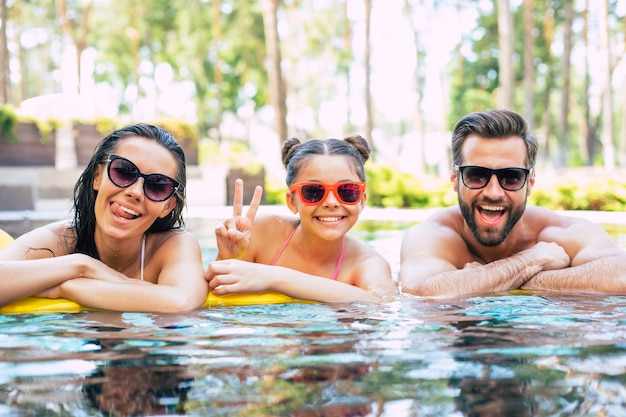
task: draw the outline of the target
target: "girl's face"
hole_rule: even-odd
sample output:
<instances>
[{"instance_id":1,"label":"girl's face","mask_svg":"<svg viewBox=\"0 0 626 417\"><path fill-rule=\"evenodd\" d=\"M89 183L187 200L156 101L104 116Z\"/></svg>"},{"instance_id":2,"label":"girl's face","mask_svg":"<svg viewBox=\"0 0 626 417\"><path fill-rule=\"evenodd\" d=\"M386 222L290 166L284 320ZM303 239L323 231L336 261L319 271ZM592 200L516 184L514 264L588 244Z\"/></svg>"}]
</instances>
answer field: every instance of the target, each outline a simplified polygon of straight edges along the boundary
<instances>
[{"instance_id":1,"label":"girl's face","mask_svg":"<svg viewBox=\"0 0 626 417\"><path fill-rule=\"evenodd\" d=\"M98 230L108 235L116 237L126 237L130 235L143 235L156 219L165 217L175 208L176 199L174 195L163 201L154 201L146 197L144 190L144 178L140 177L133 183L126 187L119 187L112 182L107 172L108 164L104 162L97 172L94 179L93 188L98 191L95 206L95 213ZM177 162L175 156L167 149L155 141L137 136L122 139L114 150L114 154L127 159L138 168L142 174L161 174L175 179L177 172Z\"/></svg>"},{"instance_id":2,"label":"girl's face","mask_svg":"<svg viewBox=\"0 0 626 417\"><path fill-rule=\"evenodd\" d=\"M360 213L365 205L366 197L365 191L355 204L345 204L332 190L327 193L325 198L316 205L304 204L301 199L300 191L288 192L286 196L289 209L295 213L299 213L303 230L307 230L326 240L335 240L343 238L348 231L352 228L357 221ZM303 164L294 180L293 184L304 182L322 183L332 185L341 182L361 182L359 176L353 171L351 162L348 156L340 155L317 155L311 157Z\"/></svg>"}]
</instances>

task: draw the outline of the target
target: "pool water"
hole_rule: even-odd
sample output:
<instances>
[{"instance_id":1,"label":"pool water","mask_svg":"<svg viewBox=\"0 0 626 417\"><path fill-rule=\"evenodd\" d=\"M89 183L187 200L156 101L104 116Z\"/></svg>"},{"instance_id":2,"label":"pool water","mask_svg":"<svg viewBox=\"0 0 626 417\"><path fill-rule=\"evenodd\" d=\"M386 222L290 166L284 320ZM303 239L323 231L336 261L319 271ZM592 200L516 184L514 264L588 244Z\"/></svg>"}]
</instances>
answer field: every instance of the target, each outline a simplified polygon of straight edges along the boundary
<instances>
[{"instance_id":1,"label":"pool water","mask_svg":"<svg viewBox=\"0 0 626 417\"><path fill-rule=\"evenodd\" d=\"M626 416L626 297L537 294L518 291L452 300L425 300L408 297L383 305L349 304L297 304L212 308L179 315L101 312L62 314L0 315L0 416L135 416L176 415L205 416L389 416ZM382 228L365 223L352 233L384 252L397 272L398 249L405 224L382 224ZM208 261L215 253L208 234L199 233ZM626 233L622 225L609 232L619 241ZM204 223L199 230L213 230Z\"/></svg>"}]
</instances>

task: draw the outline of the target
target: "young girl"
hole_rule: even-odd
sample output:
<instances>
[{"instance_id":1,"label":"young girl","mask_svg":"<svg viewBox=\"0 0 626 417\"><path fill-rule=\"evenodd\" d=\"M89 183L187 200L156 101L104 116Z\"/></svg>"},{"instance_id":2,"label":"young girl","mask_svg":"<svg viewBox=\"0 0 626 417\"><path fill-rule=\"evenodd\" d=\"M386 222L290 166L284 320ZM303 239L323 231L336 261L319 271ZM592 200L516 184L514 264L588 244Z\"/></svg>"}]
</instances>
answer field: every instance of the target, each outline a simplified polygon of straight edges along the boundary
<instances>
[{"instance_id":1,"label":"young girl","mask_svg":"<svg viewBox=\"0 0 626 417\"><path fill-rule=\"evenodd\" d=\"M357 221L366 201L364 162L368 159L370 151L368 143L360 135L344 139L313 140L301 144L297 138L286 141L282 150L283 162L287 170L286 182L289 187L286 197L288 208L298 217L267 215L255 219L262 191L257 189L246 216L241 216L242 202L242 181L237 181L233 216L217 228L218 260L210 264L205 276L215 295L248 292L275 291L297 298L327 302L346 301L379 302L395 293L389 264L382 256L364 243L347 234Z\"/></svg>"},{"instance_id":2,"label":"young girl","mask_svg":"<svg viewBox=\"0 0 626 417\"><path fill-rule=\"evenodd\" d=\"M200 246L193 234L183 230L182 212L185 202L186 169L183 151L171 134L155 126L139 124L122 128L102 140L74 188L73 220L52 223L24 234L0 252L0 306L31 295L52 298L65 297L87 307L126 311L179 312L199 307L205 301L208 290L204 280Z\"/></svg>"}]
</instances>

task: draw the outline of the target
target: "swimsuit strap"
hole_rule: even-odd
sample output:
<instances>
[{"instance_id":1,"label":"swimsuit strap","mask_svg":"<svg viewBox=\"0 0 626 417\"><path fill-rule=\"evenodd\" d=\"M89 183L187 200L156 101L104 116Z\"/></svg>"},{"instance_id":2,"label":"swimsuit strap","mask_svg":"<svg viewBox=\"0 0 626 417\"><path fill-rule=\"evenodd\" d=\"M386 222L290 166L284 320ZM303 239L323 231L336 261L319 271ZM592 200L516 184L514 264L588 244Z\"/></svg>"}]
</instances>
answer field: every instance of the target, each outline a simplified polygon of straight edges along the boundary
<instances>
[{"instance_id":1,"label":"swimsuit strap","mask_svg":"<svg viewBox=\"0 0 626 417\"><path fill-rule=\"evenodd\" d=\"M299 225L292 230L280 249L273 260L271 264L271 265L275 265L294 235Z\"/></svg>"},{"instance_id":2,"label":"swimsuit strap","mask_svg":"<svg viewBox=\"0 0 626 417\"><path fill-rule=\"evenodd\" d=\"M299 225L292 230L283 244L276 255L271 264L271 265L275 265L282 254L293 237ZM332 278L334 280L338 279L337 278L341 263L344 255L345 245L345 238L342 242L342 247L339 256Z\"/></svg>"},{"instance_id":3,"label":"swimsuit strap","mask_svg":"<svg viewBox=\"0 0 626 417\"><path fill-rule=\"evenodd\" d=\"M333 280L336 280L342 260L344 255L345 243L345 238L342 242L342 246L341 250L336 266L333 276Z\"/></svg>"},{"instance_id":4,"label":"swimsuit strap","mask_svg":"<svg viewBox=\"0 0 626 417\"><path fill-rule=\"evenodd\" d=\"M145 233L143 236L141 250L141 269L140 276L142 282L144 279L144 268L145 250L145 246L146 238Z\"/></svg>"}]
</instances>

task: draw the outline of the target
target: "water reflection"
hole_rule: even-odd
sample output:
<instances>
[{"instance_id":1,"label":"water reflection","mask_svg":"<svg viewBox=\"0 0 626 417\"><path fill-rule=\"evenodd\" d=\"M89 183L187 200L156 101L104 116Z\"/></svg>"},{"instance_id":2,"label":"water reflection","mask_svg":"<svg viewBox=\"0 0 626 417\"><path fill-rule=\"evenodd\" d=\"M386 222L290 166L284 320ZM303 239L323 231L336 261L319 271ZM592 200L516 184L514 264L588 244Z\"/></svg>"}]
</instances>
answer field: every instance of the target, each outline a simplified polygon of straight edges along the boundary
<instances>
[{"instance_id":1,"label":"water reflection","mask_svg":"<svg viewBox=\"0 0 626 417\"><path fill-rule=\"evenodd\" d=\"M518 292L444 302L410 299L382 306L362 305L285 305L212 308L182 315L98 313L0 316L0 414L16 416L120 416L124 415L265 416L451 416L625 415L626 389L626 297L556 296Z\"/></svg>"},{"instance_id":2,"label":"water reflection","mask_svg":"<svg viewBox=\"0 0 626 417\"><path fill-rule=\"evenodd\" d=\"M133 360L120 363L111 363L101 368L84 382L83 389L87 402L90 406L108 416L124 416L184 413L187 395L194 377L185 371L185 367L179 366L156 366L148 364L143 360Z\"/></svg>"}]
</instances>

